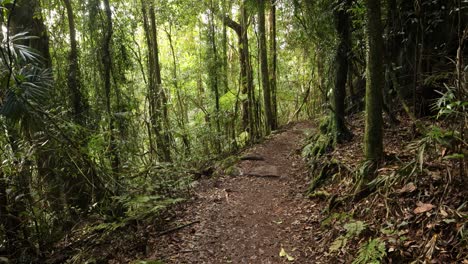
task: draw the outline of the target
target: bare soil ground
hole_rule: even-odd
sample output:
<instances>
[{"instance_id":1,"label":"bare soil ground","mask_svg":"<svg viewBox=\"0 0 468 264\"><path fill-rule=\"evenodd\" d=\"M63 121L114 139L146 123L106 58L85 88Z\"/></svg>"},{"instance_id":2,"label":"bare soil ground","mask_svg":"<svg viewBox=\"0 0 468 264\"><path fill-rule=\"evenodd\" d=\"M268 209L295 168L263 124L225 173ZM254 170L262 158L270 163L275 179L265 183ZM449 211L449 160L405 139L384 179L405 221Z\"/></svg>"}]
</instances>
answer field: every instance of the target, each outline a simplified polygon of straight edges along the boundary
<instances>
[{"instance_id":1,"label":"bare soil ground","mask_svg":"<svg viewBox=\"0 0 468 264\"><path fill-rule=\"evenodd\" d=\"M237 165L238 175L234 176L224 175L201 183L193 201L185 205L184 213L175 221L175 226L187 223L195 223L190 226L165 235L150 238L147 259L161 260L165 263L284 263L288 262L303 263L320 263L316 258L316 251L314 232L319 224L316 220L324 205L311 202L302 196L307 187L308 175L306 165L300 155L301 142L305 135L305 131L312 126L308 123L299 123L273 136L265 142L250 149L246 153L260 157L264 160L242 160ZM289 255L290 259L279 255L282 249Z\"/></svg>"}]
</instances>

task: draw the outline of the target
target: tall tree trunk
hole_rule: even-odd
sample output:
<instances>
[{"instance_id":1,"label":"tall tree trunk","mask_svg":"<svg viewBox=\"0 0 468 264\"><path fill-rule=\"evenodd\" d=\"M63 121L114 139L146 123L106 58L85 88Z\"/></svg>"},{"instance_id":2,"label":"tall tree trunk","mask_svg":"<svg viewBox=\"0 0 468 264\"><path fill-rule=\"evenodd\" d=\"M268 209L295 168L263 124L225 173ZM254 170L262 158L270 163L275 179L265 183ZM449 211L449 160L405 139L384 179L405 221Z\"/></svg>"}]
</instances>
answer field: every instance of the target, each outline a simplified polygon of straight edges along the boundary
<instances>
[{"instance_id":1,"label":"tall tree trunk","mask_svg":"<svg viewBox=\"0 0 468 264\"><path fill-rule=\"evenodd\" d=\"M148 8L143 0L142 3L142 8L145 33L148 49L148 74L149 78L148 87L148 94L151 125L156 137L156 141L158 157L161 160L165 162L171 162L172 160L170 150L170 137L168 129L167 100L165 93L162 87L162 83L159 59L159 51L157 39L157 31L154 7L152 3L150 3Z\"/></svg>"},{"instance_id":2,"label":"tall tree trunk","mask_svg":"<svg viewBox=\"0 0 468 264\"><path fill-rule=\"evenodd\" d=\"M171 52L173 68L172 70L173 74L173 84L176 92L177 100L177 105L179 109L179 115L180 115L178 119L180 128L182 131L181 135L185 150L186 155L190 155L190 142L187 133L186 128L186 124L188 121L188 117L187 112L184 106L184 103L180 94L180 89L178 79L178 75L177 62L174 45L171 31L172 25L170 25L168 30L166 30L166 34L168 38Z\"/></svg>"},{"instance_id":3,"label":"tall tree trunk","mask_svg":"<svg viewBox=\"0 0 468 264\"><path fill-rule=\"evenodd\" d=\"M250 63L250 58L248 36L247 32L248 20L247 13L244 2L241 7L241 23L237 23L227 16L224 17L224 22L229 27L235 31L238 37L241 83L241 93L248 98L242 100L242 110L243 112L242 117L243 123L242 127L244 130L249 132L249 139L252 144L257 136L254 115L254 94L253 75Z\"/></svg>"},{"instance_id":4,"label":"tall tree trunk","mask_svg":"<svg viewBox=\"0 0 468 264\"><path fill-rule=\"evenodd\" d=\"M221 135L220 116L220 95L218 82L219 76L218 64L219 66L217 46L215 35L216 33L214 17L214 11L213 0L210 0L210 6L211 10L209 18L209 36L211 47L211 59L210 64L211 68L210 73L210 81L212 90L215 95L215 118L216 132L215 145L217 153L221 153L221 144L220 139Z\"/></svg>"},{"instance_id":5,"label":"tall tree trunk","mask_svg":"<svg viewBox=\"0 0 468 264\"><path fill-rule=\"evenodd\" d=\"M38 37L26 40L21 43L35 50L41 57L41 66L49 68L52 66L49 45L49 39L42 15L40 1L36 0L20 0L15 2L10 6L11 14L10 19L11 33L14 34L26 32L31 36ZM37 165L37 171L38 177L48 185L45 191L53 211L58 214L63 213L65 209L64 194L63 190L60 186L64 186L64 179L52 169L58 160L56 156L44 146L39 146L35 148L35 161ZM24 239L32 239L28 234L27 227L28 223L19 218L15 220L15 216L22 212L29 212L34 214L32 207L34 203L34 199L32 195L30 183L32 178L32 170L25 169L18 172L15 178L15 185L19 186L16 197L24 197L10 205L9 214L10 221L13 221L16 226L15 228L23 232ZM14 125L10 125L6 130L14 135L9 135L10 139L10 145L14 152L18 152L17 139L22 138L26 141L31 141L34 139L27 133L21 137ZM60 222L67 217L63 217L57 222ZM42 244L39 240L39 249ZM25 245L26 249L31 245ZM24 162L32 162L28 160ZM37 233L38 236L42 235Z\"/></svg>"},{"instance_id":6,"label":"tall tree trunk","mask_svg":"<svg viewBox=\"0 0 468 264\"><path fill-rule=\"evenodd\" d=\"M49 37L42 16L40 2L39 0L17 0L16 5L11 15L11 24L12 32L28 32L28 35L38 37L27 40L23 44L37 50L39 54L43 57L43 65L48 68L51 67L51 59L49 47Z\"/></svg>"},{"instance_id":7,"label":"tall tree trunk","mask_svg":"<svg viewBox=\"0 0 468 264\"><path fill-rule=\"evenodd\" d=\"M223 32L222 47L223 57L222 55L223 71L223 93L225 94L229 92L229 74L228 53L228 42L227 27L226 23L223 23L223 29L222 27ZM222 5L223 11L222 9L223 15L224 16L226 16L228 11L230 8L226 2L226 0L223 0Z\"/></svg>"},{"instance_id":8,"label":"tall tree trunk","mask_svg":"<svg viewBox=\"0 0 468 264\"><path fill-rule=\"evenodd\" d=\"M263 92L264 105L266 134L269 135L274 128L273 113L271 101L271 93L269 80L270 76L269 77L268 63L266 37L265 14L265 0L258 0L258 23L259 41L261 69Z\"/></svg>"},{"instance_id":9,"label":"tall tree trunk","mask_svg":"<svg viewBox=\"0 0 468 264\"><path fill-rule=\"evenodd\" d=\"M351 0L338 0L337 5L335 8L335 26L337 31L339 42L336 53L335 60L336 67L335 86L333 92L333 131L336 142L341 142L350 139L351 135L345 123L345 109L346 87L349 61L348 58L351 46L350 25L349 9L351 4Z\"/></svg>"},{"instance_id":10,"label":"tall tree trunk","mask_svg":"<svg viewBox=\"0 0 468 264\"><path fill-rule=\"evenodd\" d=\"M67 11L68 23L69 27L70 45L69 59L68 78L67 83L70 95L71 103L73 111L73 116L76 122L82 125L85 124L86 117L84 116L87 111L88 107L86 100L83 95L81 89L81 85L79 65L78 58L78 46L76 36L76 31L73 10L70 0L63 0Z\"/></svg>"},{"instance_id":11,"label":"tall tree trunk","mask_svg":"<svg viewBox=\"0 0 468 264\"><path fill-rule=\"evenodd\" d=\"M120 163L120 158L118 153L116 140L115 129L115 118L112 111L111 96L112 87L111 78L112 63L111 44L112 39L113 35L113 28L112 13L110 5L109 0L104 0L105 23L103 43L102 44L102 54L103 74L106 108L107 115L109 119L109 129L110 139L109 150L111 162L111 167L114 173L116 173L119 171Z\"/></svg>"},{"instance_id":12,"label":"tall tree trunk","mask_svg":"<svg viewBox=\"0 0 468 264\"><path fill-rule=\"evenodd\" d=\"M270 28L270 64L271 62L270 69L270 83L271 97L273 117L273 123L272 129L277 129L279 124L278 123L278 118L277 95L277 50L276 27L276 0L271 0L269 20Z\"/></svg>"},{"instance_id":13,"label":"tall tree trunk","mask_svg":"<svg viewBox=\"0 0 468 264\"><path fill-rule=\"evenodd\" d=\"M250 138L250 142L253 143L258 137L257 124L257 120L255 116L255 99L254 88L253 71L250 58L249 43L248 33L249 17L250 17L247 11L247 0L244 0L241 7L241 21L242 33L241 37L242 45L241 43L242 49L241 56L243 56L243 67L245 79L246 87L247 100L246 113L247 115Z\"/></svg>"},{"instance_id":14,"label":"tall tree trunk","mask_svg":"<svg viewBox=\"0 0 468 264\"><path fill-rule=\"evenodd\" d=\"M382 105L383 101L382 96L382 89L384 85L383 52L383 44L381 18L381 7L380 0L366 0L367 14L367 33L368 43L367 66L366 99L366 110L365 147L365 159L377 164L382 158L383 154L383 134Z\"/></svg>"}]
</instances>

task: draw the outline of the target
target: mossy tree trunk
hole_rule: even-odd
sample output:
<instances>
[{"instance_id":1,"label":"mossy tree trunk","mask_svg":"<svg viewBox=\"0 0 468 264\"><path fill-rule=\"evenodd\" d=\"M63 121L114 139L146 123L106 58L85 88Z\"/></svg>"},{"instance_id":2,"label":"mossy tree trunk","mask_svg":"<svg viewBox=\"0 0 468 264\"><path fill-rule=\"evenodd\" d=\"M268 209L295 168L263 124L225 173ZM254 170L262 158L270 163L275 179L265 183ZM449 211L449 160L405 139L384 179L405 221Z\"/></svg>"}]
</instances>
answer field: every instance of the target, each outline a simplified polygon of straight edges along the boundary
<instances>
[{"instance_id":1,"label":"mossy tree trunk","mask_svg":"<svg viewBox=\"0 0 468 264\"><path fill-rule=\"evenodd\" d=\"M272 106L273 118L273 122L272 129L278 129L278 120L277 97L277 50L276 27L276 0L271 0L270 9L269 19L270 31L269 41L270 49L270 71L269 69L270 77L270 85Z\"/></svg>"},{"instance_id":2,"label":"mossy tree trunk","mask_svg":"<svg viewBox=\"0 0 468 264\"><path fill-rule=\"evenodd\" d=\"M272 107L271 94L268 64L267 47L266 37L265 14L265 0L258 0L258 21L259 43L260 54L261 70L262 82L264 105L266 134L268 135L274 128L274 119Z\"/></svg>"},{"instance_id":3,"label":"mossy tree trunk","mask_svg":"<svg viewBox=\"0 0 468 264\"><path fill-rule=\"evenodd\" d=\"M349 59L348 58L350 52L351 46L350 20L349 11L351 0L338 0L337 6L334 11L335 19L335 26L337 31L339 42L337 49L335 58L336 68L335 86L333 92L333 129L335 142L340 142L345 141L351 138L351 134L345 123L345 109L346 87L348 72Z\"/></svg>"},{"instance_id":4,"label":"mossy tree trunk","mask_svg":"<svg viewBox=\"0 0 468 264\"><path fill-rule=\"evenodd\" d=\"M248 131L250 143L254 142L258 135L256 128L256 120L253 113L255 104L254 99L254 88L252 68L250 62L250 57L248 35L248 16L244 1L241 7L241 12L240 23L238 23L226 15L223 19L225 24L236 32L238 39L240 67L241 89L241 93L246 96L246 99L242 99L242 127L244 131Z\"/></svg>"},{"instance_id":5,"label":"mossy tree trunk","mask_svg":"<svg viewBox=\"0 0 468 264\"><path fill-rule=\"evenodd\" d=\"M148 47L148 74L149 78L148 87L148 99L149 105L150 123L155 136L157 157L164 162L171 162L172 160L170 149L170 137L167 116L167 98L164 90L162 86L161 70L159 62L159 48L157 40L157 30L154 7L152 1L148 4L142 1L143 27L144 26L146 42ZM151 146L151 150L156 147Z\"/></svg>"},{"instance_id":6,"label":"mossy tree trunk","mask_svg":"<svg viewBox=\"0 0 468 264\"><path fill-rule=\"evenodd\" d=\"M109 0L104 0L103 4L105 15L105 21L103 31L104 34L102 42L102 55L101 59L103 67L103 71L102 76L104 84L105 99L106 107L106 111L108 116L109 124L109 152L111 163L111 167L113 172L117 174L120 168L120 159L117 147L117 139L115 131L116 126L116 122L115 117L113 113L111 100L112 94L112 83L111 79L112 67L112 54L111 50L112 46L113 30L112 12Z\"/></svg>"},{"instance_id":7,"label":"mossy tree trunk","mask_svg":"<svg viewBox=\"0 0 468 264\"><path fill-rule=\"evenodd\" d=\"M210 6L209 25L208 36L210 43L210 51L208 52L210 61L209 60L210 76L210 83L211 89L215 96L215 116L216 136L214 140L215 149L217 153L221 153L221 140L220 108L220 99L219 76L219 66L218 49L216 41L216 28L214 18L214 4L212 0L210 0Z\"/></svg>"},{"instance_id":8,"label":"mossy tree trunk","mask_svg":"<svg viewBox=\"0 0 468 264\"><path fill-rule=\"evenodd\" d=\"M86 123L86 117L84 116L88 109L88 105L84 96L81 90L81 84L79 67L78 58L78 45L76 37L76 33L75 20L72 5L70 0L63 0L67 12L68 24L69 28L70 46L67 84L69 91L73 117L76 122L82 125Z\"/></svg>"},{"instance_id":9,"label":"mossy tree trunk","mask_svg":"<svg viewBox=\"0 0 468 264\"><path fill-rule=\"evenodd\" d=\"M382 159L383 153L383 129L382 106L383 101L382 96L382 91L384 84L383 52L384 50L382 34L381 11L381 7L380 0L366 0L367 14L367 33L368 43L367 66L366 102L366 115L365 140L364 144L365 148L365 159L376 164Z\"/></svg>"}]
</instances>

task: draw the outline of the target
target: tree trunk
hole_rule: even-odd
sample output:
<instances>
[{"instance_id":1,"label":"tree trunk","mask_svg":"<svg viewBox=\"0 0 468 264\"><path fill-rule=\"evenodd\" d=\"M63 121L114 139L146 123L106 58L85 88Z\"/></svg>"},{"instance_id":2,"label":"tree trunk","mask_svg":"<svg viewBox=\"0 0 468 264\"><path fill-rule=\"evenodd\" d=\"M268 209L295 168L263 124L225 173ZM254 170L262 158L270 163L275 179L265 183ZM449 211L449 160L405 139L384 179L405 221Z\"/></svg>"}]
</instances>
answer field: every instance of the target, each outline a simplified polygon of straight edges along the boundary
<instances>
[{"instance_id":1,"label":"tree trunk","mask_svg":"<svg viewBox=\"0 0 468 264\"><path fill-rule=\"evenodd\" d=\"M38 37L32 39L26 40L23 44L36 50L43 58L43 63L46 68L51 67L51 59L49 47L49 38L42 16L40 2L39 0L18 0L12 13L11 14L11 21L10 25L13 32L17 33L22 32L28 32L28 35Z\"/></svg>"},{"instance_id":2,"label":"tree trunk","mask_svg":"<svg viewBox=\"0 0 468 264\"><path fill-rule=\"evenodd\" d=\"M335 86L333 92L333 125L334 123L333 131L335 139L335 142L341 142L350 139L351 135L345 123L345 108L346 86L348 71L348 66L349 62L348 57L351 48L350 25L349 8L351 4L351 0L339 0L334 13L335 15L335 26L337 31L339 42L336 53L335 61L336 67Z\"/></svg>"},{"instance_id":3,"label":"tree trunk","mask_svg":"<svg viewBox=\"0 0 468 264\"><path fill-rule=\"evenodd\" d=\"M270 31L270 64L271 62L270 69L270 84L272 107L273 121L272 128L273 130L278 128L278 120L277 97L277 50L276 27L276 0L271 0L270 13L269 17Z\"/></svg>"},{"instance_id":4,"label":"tree trunk","mask_svg":"<svg viewBox=\"0 0 468 264\"><path fill-rule=\"evenodd\" d=\"M67 83L70 95L73 116L76 122L84 126L86 118L84 115L87 111L88 107L86 100L83 95L81 89L80 74L78 58L78 47L77 43L74 16L72 6L70 0L63 0L67 11L69 29L70 41L69 65L68 72L68 83Z\"/></svg>"},{"instance_id":5,"label":"tree trunk","mask_svg":"<svg viewBox=\"0 0 468 264\"><path fill-rule=\"evenodd\" d=\"M182 131L181 135L184 146L184 150L186 155L190 155L190 144L189 137L186 130L186 124L188 121L188 117L187 112L184 106L184 103L180 94L180 89L178 79L178 75L177 62L174 45L171 30L172 25L169 25L169 30L166 30L166 34L168 38L171 52L173 68L172 70L173 74L173 84L176 92L177 100L177 105L179 109L179 115L178 119L180 128Z\"/></svg>"},{"instance_id":6,"label":"tree trunk","mask_svg":"<svg viewBox=\"0 0 468 264\"><path fill-rule=\"evenodd\" d=\"M142 0L142 8L145 33L148 49L148 74L149 78L148 89L148 94L151 125L156 137L156 143L158 158L165 162L171 162L172 160L170 150L170 136L168 131L167 110L167 99L164 91L162 88L162 82L159 61L159 52L157 38L157 30L155 18L154 7L151 2L149 6L149 18L146 4Z\"/></svg>"},{"instance_id":7,"label":"tree trunk","mask_svg":"<svg viewBox=\"0 0 468 264\"><path fill-rule=\"evenodd\" d=\"M259 43L260 55L261 71L262 79L263 93L264 105L266 134L269 135L274 127L273 114L271 100L271 93L269 80L268 61L267 53L265 21L265 5L264 0L258 0L258 21Z\"/></svg>"},{"instance_id":8,"label":"tree trunk","mask_svg":"<svg viewBox=\"0 0 468 264\"><path fill-rule=\"evenodd\" d=\"M249 139L252 144L257 136L253 110L254 112L254 101L253 103L254 96L253 92L254 88L253 83L253 75L250 63L250 59L248 37L247 31L248 21L247 12L244 3L241 7L241 24L234 21L227 16L224 17L224 22L229 27L235 31L238 36L239 56L240 63L241 91L242 94L246 95L247 99L243 99L242 104L242 109L243 113L242 116L243 124L242 126L243 130L249 132Z\"/></svg>"},{"instance_id":9,"label":"tree trunk","mask_svg":"<svg viewBox=\"0 0 468 264\"><path fill-rule=\"evenodd\" d=\"M256 140L258 136L257 125L257 121L255 117L255 96L254 91L253 70L251 64L249 48L248 29L249 21L249 14L247 13L246 2L248 0L244 0L241 9L241 27L243 28L241 40L242 51L241 53L244 59L243 67L241 66L245 72L244 71L244 76L246 76L246 83L247 103L246 111L247 113L250 138L250 142L252 143Z\"/></svg>"},{"instance_id":10,"label":"tree trunk","mask_svg":"<svg viewBox=\"0 0 468 264\"><path fill-rule=\"evenodd\" d=\"M221 144L220 139L221 135L220 116L220 95L218 81L219 74L218 65L219 65L218 58L218 54L215 35L216 31L215 30L214 12L213 1L211 0L210 5L211 3L211 10L209 18L209 36L211 47L211 59L210 64L211 68L210 73L210 78L211 88L214 93L215 97L215 117L216 133L216 137L214 141L217 153L221 153Z\"/></svg>"},{"instance_id":11,"label":"tree trunk","mask_svg":"<svg viewBox=\"0 0 468 264\"><path fill-rule=\"evenodd\" d=\"M367 14L367 33L368 43L367 66L366 99L366 110L365 147L365 159L377 164L382 158L383 154L383 134L382 105L383 101L382 96L382 89L384 85L383 52L383 44L381 18L381 9L380 0L366 0Z\"/></svg>"},{"instance_id":12,"label":"tree trunk","mask_svg":"<svg viewBox=\"0 0 468 264\"><path fill-rule=\"evenodd\" d=\"M224 94L228 93L229 91L229 74L228 53L228 41L227 28L226 23L223 23L223 35L222 46L223 58L222 56L223 64L223 82ZM227 16L227 11L231 8L227 5L226 0L223 0L222 5L223 3L223 16Z\"/></svg>"},{"instance_id":13,"label":"tree trunk","mask_svg":"<svg viewBox=\"0 0 468 264\"><path fill-rule=\"evenodd\" d=\"M106 105L106 110L109 120L109 130L110 138L109 151L111 162L111 167L113 172L116 173L119 171L120 163L120 158L118 153L115 132L115 118L112 112L111 99L111 92L112 88L111 79L112 59L111 48L111 43L113 35L113 30L112 13L110 5L109 0L104 0L105 21L104 36L102 46L102 62L104 71L103 72L103 76Z\"/></svg>"}]
</instances>

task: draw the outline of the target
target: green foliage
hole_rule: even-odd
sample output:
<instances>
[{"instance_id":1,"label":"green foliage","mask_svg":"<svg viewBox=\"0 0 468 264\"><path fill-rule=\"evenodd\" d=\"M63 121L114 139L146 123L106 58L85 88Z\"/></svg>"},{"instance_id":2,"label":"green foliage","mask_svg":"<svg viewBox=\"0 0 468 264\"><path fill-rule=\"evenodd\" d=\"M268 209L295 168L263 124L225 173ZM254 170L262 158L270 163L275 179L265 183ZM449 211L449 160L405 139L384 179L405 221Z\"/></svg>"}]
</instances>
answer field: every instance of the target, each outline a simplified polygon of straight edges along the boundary
<instances>
[{"instance_id":1,"label":"green foliage","mask_svg":"<svg viewBox=\"0 0 468 264\"><path fill-rule=\"evenodd\" d=\"M344 227L346 230L346 236L349 237L359 236L361 232L365 230L366 229L366 225L364 222L360 221L352 221L344 225Z\"/></svg>"},{"instance_id":2,"label":"green foliage","mask_svg":"<svg viewBox=\"0 0 468 264\"><path fill-rule=\"evenodd\" d=\"M179 198L174 199L166 198L159 196L138 195L133 197L131 196L120 196L113 198L121 204L126 208L125 219L126 221L135 220L145 220L152 216L153 218L166 209L170 206L179 203L183 201L183 199Z\"/></svg>"},{"instance_id":3,"label":"green foliage","mask_svg":"<svg viewBox=\"0 0 468 264\"><path fill-rule=\"evenodd\" d=\"M468 101L463 100L457 96L457 88L445 85L446 92L442 92L436 91L441 95L436 101L433 105L433 110L437 111L437 118L444 118L455 117L453 118L459 117L464 118L468 117L466 109L468 108Z\"/></svg>"},{"instance_id":4,"label":"green foliage","mask_svg":"<svg viewBox=\"0 0 468 264\"><path fill-rule=\"evenodd\" d=\"M331 253L334 252L338 252L347 245L348 241L348 238L345 236L339 236L338 238L333 241L329 248L329 252Z\"/></svg>"},{"instance_id":5,"label":"green foliage","mask_svg":"<svg viewBox=\"0 0 468 264\"><path fill-rule=\"evenodd\" d=\"M346 247L349 241L350 240L358 236L366 229L366 225L364 222L360 221L356 221L352 220L343 226L346 231L346 235L341 235L336 239L334 241L329 248L329 252L337 252Z\"/></svg>"},{"instance_id":6,"label":"green foliage","mask_svg":"<svg viewBox=\"0 0 468 264\"><path fill-rule=\"evenodd\" d=\"M381 261L386 255L385 243L381 240L378 238L374 239L371 239L366 243L362 246L361 246L359 250L358 255L354 261L353 260L353 264L377 264L381 263Z\"/></svg>"},{"instance_id":7,"label":"green foliage","mask_svg":"<svg viewBox=\"0 0 468 264\"><path fill-rule=\"evenodd\" d=\"M408 145L408 150L415 150L416 154L415 160L420 172L424 171L423 170L423 166L425 162L425 158L428 154L431 155L440 155L442 147L452 152L457 150L456 146L463 143L461 142L463 141L460 137L460 133L455 130L448 131L437 126L431 126L426 133L426 135L420 139ZM453 153L446 159L456 159L461 157L465 157L463 153Z\"/></svg>"},{"instance_id":8,"label":"green foliage","mask_svg":"<svg viewBox=\"0 0 468 264\"><path fill-rule=\"evenodd\" d=\"M333 225L331 224L337 223L341 223L349 220L352 219L352 215L344 212L340 213L334 213L326 218L326 219L321 222L323 223L321 223L323 227L329 227Z\"/></svg>"},{"instance_id":9,"label":"green foliage","mask_svg":"<svg viewBox=\"0 0 468 264\"><path fill-rule=\"evenodd\" d=\"M48 92L52 84L52 77L49 70L43 69L39 65L41 58L39 54L31 48L20 43L30 40L35 38L22 32L8 38L2 36L0 47L0 52L4 55L0 62L0 79L2 87L6 87L5 98L0 103L0 114L15 122L20 120L29 121L22 124L25 125L31 122L36 121L34 117L38 107L41 109L47 101ZM9 57L5 57L7 53Z\"/></svg>"}]
</instances>

